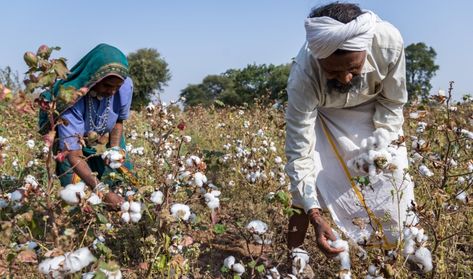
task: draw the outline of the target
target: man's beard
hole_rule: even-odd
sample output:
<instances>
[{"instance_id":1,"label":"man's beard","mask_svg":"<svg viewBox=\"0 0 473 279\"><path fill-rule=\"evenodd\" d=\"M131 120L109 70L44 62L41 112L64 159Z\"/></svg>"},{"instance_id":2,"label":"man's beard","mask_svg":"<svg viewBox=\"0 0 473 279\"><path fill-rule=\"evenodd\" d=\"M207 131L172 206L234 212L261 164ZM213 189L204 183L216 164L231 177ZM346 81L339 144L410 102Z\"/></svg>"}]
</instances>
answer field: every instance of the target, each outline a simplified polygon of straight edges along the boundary
<instances>
[{"instance_id":1,"label":"man's beard","mask_svg":"<svg viewBox=\"0 0 473 279\"><path fill-rule=\"evenodd\" d=\"M336 92L345 94L350 92L355 93L352 91L356 91L360 89L363 80L361 76L359 75L355 75L357 76L354 76L350 82L351 83L344 84L335 79L333 79L327 80L327 85L329 92L336 91Z\"/></svg>"}]
</instances>

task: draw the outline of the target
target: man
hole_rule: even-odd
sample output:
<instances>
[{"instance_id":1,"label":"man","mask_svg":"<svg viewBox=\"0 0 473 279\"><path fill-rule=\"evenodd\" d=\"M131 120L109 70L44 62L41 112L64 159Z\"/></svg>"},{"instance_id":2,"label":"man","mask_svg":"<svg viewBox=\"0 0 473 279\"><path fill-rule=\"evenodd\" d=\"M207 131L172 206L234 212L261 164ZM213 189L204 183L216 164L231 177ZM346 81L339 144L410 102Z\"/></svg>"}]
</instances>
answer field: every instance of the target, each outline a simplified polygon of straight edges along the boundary
<instances>
[{"instance_id":1,"label":"man","mask_svg":"<svg viewBox=\"0 0 473 279\"><path fill-rule=\"evenodd\" d=\"M288 92L286 154L288 161L286 169L291 181L291 192L293 196L293 207L301 209L301 213L293 215L289 220L288 247L292 249L303 244L309 221L315 228L317 245L326 256L333 257L343 250L331 247L327 240L336 240L332 230L321 214L321 207L327 208L337 226L349 237L361 244L365 244L380 233L375 223L378 219L387 240L395 241L406 217L406 211L413 197L413 185L408 176L404 175L402 170L407 167L407 151L403 144L394 150L398 163L396 172L383 174L370 190L363 191L363 202L354 190L350 181L354 176L363 174L352 170L347 174L346 162L360 154L362 140L373 135L376 130L383 129L393 140L402 135L403 107L407 100L404 49L402 37L397 29L370 11L362 11L356 4L334 3L313 10L305 22L307 41L294 61L288 81ZM393 199L393 189L402 194L402 198ZM368 210L376 217L374 221Z\"/></svg>"}]
</instances>

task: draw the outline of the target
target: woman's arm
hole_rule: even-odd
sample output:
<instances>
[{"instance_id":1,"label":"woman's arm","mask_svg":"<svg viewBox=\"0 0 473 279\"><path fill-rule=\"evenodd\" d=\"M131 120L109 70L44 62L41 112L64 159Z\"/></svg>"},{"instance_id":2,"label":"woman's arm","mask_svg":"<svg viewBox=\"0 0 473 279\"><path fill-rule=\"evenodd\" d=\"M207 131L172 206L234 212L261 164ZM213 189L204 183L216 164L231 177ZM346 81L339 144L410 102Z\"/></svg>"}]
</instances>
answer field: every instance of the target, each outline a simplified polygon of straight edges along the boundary
<instances>
[{"instance_id":1,"label":"woman's arm","mask_svg":"<svg viewBox=\"0 0 473 279\"><path fill-rule=\"evenodd\" d=\"M67 158L69 162L73 168L73 170L91 189L95 189L96 185L100 183L98 179L92 174L92 172L87 163L84 159L84 156L82 150L73 150L68 152Z\"/></svg>"},{"instance_id":2,"label":"woman's arm","mask_svg":"<svg viewBox=\"0 0 473 279\"><path fill-rule=\"evenodd\" d=\"M111 131L110 136L110 147L119 147L120 145L120 141L123 131L123 121L121 120L117 120L117 122Z\"/></svg>"}]
</instances>

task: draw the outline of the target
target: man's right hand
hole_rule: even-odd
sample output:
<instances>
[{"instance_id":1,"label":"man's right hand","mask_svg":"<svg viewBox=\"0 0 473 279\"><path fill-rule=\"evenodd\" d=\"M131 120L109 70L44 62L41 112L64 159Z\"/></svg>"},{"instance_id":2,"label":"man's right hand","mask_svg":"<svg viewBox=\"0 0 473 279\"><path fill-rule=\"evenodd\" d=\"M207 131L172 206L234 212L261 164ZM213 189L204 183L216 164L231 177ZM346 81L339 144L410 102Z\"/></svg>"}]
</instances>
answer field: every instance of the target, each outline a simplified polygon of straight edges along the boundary
<instances>
[{"instance_id":1,"label":"man's right hand","mask_svg":"<svg viewBox=\"0 0 473 279\"><path fill-rule=\"evenodd\" d=\"M310 222L312 223L315 229L316 238L316 242L318 247L326 256L331 258L336 256L345 250L342 248L334 248L329 245L328 240L335 241L336 238L331 228L322 216L320 209L311 209L308 213Z\"/></svg>"}]
</instances>

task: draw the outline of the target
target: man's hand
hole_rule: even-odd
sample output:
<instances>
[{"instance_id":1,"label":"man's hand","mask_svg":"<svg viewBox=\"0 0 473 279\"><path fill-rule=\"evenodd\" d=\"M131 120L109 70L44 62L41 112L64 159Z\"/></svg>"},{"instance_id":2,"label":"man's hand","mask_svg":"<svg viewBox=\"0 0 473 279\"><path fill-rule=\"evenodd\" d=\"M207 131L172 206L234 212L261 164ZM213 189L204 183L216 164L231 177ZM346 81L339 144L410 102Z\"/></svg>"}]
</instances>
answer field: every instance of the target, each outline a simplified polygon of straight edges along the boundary
<instances>
[{"instance_id":1,"label":"man's hand","mask_svg":"<svg viewBox=\"0 0 473 279\"><path fill-rule=\"evenodd\" d=\"M316 237L316 242L319 249L328 257L334 257L345 250L342 248L332 248L327 241L328 240L336 241L336 238L331 228L321 215L321 211L318 209L311 209L308 213L310 222L314 225Z\"/></svg>"},{"instance_id":2,"label":"man's hand","mask_svg":"<svg viewBox=\"0 0 473 279\"><path fill-rule=\"evenodd\" d=\"M121 205L124 201L124 198L121 196L117 194L112 192L109 192L105 194L103 199L105 204L106 205L112 210L119 210Z\"/></svg>"}]
</instances>

